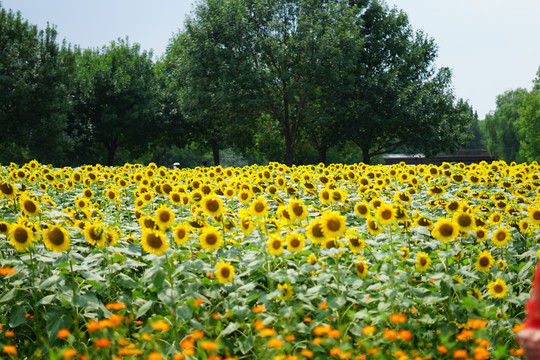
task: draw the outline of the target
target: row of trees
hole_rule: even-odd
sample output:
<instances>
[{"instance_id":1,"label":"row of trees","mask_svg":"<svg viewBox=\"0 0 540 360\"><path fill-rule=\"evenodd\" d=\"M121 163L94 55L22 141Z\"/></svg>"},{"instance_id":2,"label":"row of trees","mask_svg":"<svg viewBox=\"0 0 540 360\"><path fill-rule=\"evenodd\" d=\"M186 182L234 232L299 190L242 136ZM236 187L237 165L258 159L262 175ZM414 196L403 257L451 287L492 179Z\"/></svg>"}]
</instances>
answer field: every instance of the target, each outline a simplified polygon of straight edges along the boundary
<instances>
[{"instance_id":1,"label":"row of trees","mask_svg":"<svg viewBox=\"0 0 540 360\"><path fill-rule=\"evenodd\" d=\"M503 94L497 96L496 107L495 111L487 115L484 124L484 136L488 151L494 156L509 162L540 161L540 68L536 77L533 81L533 86L531 91L521 88L507 91Z\"/></svg>"},{"instance_id":2,"label":"row of trees","mask_svg":"<svg viewBox=\"0 0 540 360\"><path fill-rule=\"evenodd\" d=\"M125 39L119 39L99 49L85 49L57 43L54 26L42 31L22 20L22 16L0 8L0 124L0 162L37 160L58 165L74 165L99 162L109 164L146 157L158 162L166 158L173 147L211 149L215 164L219 163L221 150L232 149L257 161L283 161L288 164L312 162L343 161L351 153L359 155L351 161L369 162L375 156L396 150L422 152L429 155L445 150L456 150L470 139L469 130L477 117L468 103L456 98L452 89L450 69L434 69L437 46L425 33L413 31L406 14L375 0L204 0L199 3L181 31L171 38L165 54L155 62L151 54Z\"/></svg>"}]
</instances>

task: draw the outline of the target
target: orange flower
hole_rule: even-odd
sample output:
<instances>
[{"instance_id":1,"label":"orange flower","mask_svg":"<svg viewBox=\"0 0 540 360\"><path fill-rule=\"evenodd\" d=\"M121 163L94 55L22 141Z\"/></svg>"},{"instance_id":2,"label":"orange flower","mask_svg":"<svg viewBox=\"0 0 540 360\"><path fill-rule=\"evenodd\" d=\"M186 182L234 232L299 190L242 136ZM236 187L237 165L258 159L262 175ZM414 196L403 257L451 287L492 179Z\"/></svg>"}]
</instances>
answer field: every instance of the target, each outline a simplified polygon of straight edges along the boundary
<instances>
[{"instance_id":1,"label":"orange flower","mask_svg":"<svg viewBox=\"0 0 540 360\"><path fill-rule=\"evenodd\" d=\"M17 354L17 350L15 346L11 345L4 345L3 349L3 353L8 354Z\"/></svg>"},{"instance_id":2,"label":"orange flower","mask_svg":"<svg viewBox=\"0 0 540 360\"><path fill-rule=\"evenodd\" d=\"M389 329L387 329L383 334L383 338L385 338L393 340L398 336L398 334L395 330Z\"/></svg>"},{"instance_id":3,"label":"orange flower","mask_svg":"<svg viewBox=\"0 0 540 360\"><path fill-rule=\"evenodd\" d=\"M205 302L204 299L200 298L196 298L194 301L193 306L196 308L203 304Z\"/></svg>"},{"instance_id":4,"label":"orange flower","mask_svg":"<svg viewBox=\"0 0 540 360\"><path fill-rule=\"evenodd\" d=\"M7 337L8 338L15 337L15 333L11 330L7 330L4 334L6 338Z\"/></svg>"},{"instance_id":5,"label":"orange flower","mask_svg":"<svg viewBox=\"0 0 540 360\"><path fill-rule=\"evenodd\" d=\"M328 333L332 328L330 325L322 326L324 325L319 325L313 329L313 331L316 336L320 336Z\"/></svg>"},{"instance_id":6,"label":"orange flower","mask_svg":"<svg viewBox=\"0 0 540 360\"><path fill-rule=\"evenodd\" d=\"M436 348L438 352L442 354L445 354L449 351L448 350L444 345L437 345Z\"/></svg>"},{"instance_id":7,"label":"orange flower","mask_svg":"<svg viewBox=\"0 0 540 360\"><path fill-rule=\"evenodd\" d=\"M329 355L332 356L337 356L341 354L341 349L339 348L332 348L331 350L330 348Z\"/></svg>"},{"instance_id":8,"label":"orange flower","mask_svg":"<svg viewBox=\"0 0 540 360\"><path fill-rule=\"evenodd\" d=\"M418 311L418 309L414 308L413 308L409 311L412 313L417 313Z\"/></svg>"},{"instance_id":9,"label":"orange flower","mask_svg":"<svg viewBox=\"0 0 540 360\"><path fill-rule=\"evenodd\" d=\"M186 356L183 354L177 353L173 355L173 359L176 360L181 360L185 359Z\"/></svg>"},{"instance_id":10,"label":"orange flower","mask_svg":"<svg viewBox=\"0 0 540 360\"><path fill-rule=\"evenodd\" d=\"M216 313L214 313L213 315L212 313L212 318L215 320L219 320L221 319L221 315L220 315Z\"/></svg>"},{"instance_id":11,"label":"orange flower","mask_svg":"<svg viewBox=\"0 0 540 360\"><path fill-rule=\"evenodd\" d=\"M376 331L376 328L373 326L372 326L369 325L364 327L362 333L364 334L362 335L368 336L372 334Z\"/></svg>"},{"instance_id":12,"label":"orange flower","mask_svg":"<svg viewBox=\"0 0 540 360\"><path fill-rule=\"evenodd\" d=\"M123 315L113 314L108 318L108 327L114 328L120 325L122 320L123 320Z\"/></svg>"},{"instance_id":13,"label":"orange flower","mask_svg":"<svg viewBox=\"0 0 540 360\"><path fill-rule=\"evenodd\" d=\"M467 325L473 329L480 329L485 327L488 323L488 321L487 320L477 319L471 319L467 321Z\"/></svg>"},{"instance_id":14,"label":"orange flower","mask_svg":"<svg viewBox=\"0 0 540 360\"><path fill-rule=\"evenodd\" d=\"M63 353L63 358L65 359L69 359L77 355L77 351L74 349L65 349Z\"/></svg>"},{"instance_id":15,"label":"orange flower","mask_svg":"<svg viewBox=\"0 0 540 360\"><path fill-rule=\"evenodd\" d=\"M170 330L170 326L166 321L159 319L161 320L157 320L152 326L153 329L159 331L168 331Z\"/></svg>"},{"instance_id":16,"label":"orange flower","mask_svg":"<svg viewBox=\"0 0 540 360\"><path fill-rule=\"evenodd\" d=\"M334 330L330 330L327 334L328 337L331 338L339 338L341 334L339 330L335 329Z\"/></svg>"},{"instance_id":17,"label":"orange flower","mask_svg":"<svg viewBox=\"0 0 540 360\"><path fill-rule=\"evenodd\" d=\"M125 339L120 339L116 341L116 344L120 346L128 346L129 344L129 340Z\"/></svg>"},{"instance_id":18,"label":"orange flower","mask_svg":"<svg viewBox=\"0 0 540 360\"><path fill-rule=\"evenodd\" d=\"M110 340L105 338L103 338L95 340L95 346L98 347L109 347L110 345Z\"/></svg>"},{"instance_id":19,"label":"orange flower","mask_svg":"<svg viewBox=\"0 0 540 360\"><path fill-rule=\"evenodd\" d=\"M283 341L282 341L276 337L273 337L268 343L267 341L267 346L273 348L277 349L282 347L283 345Z\"/></svg>"},{"instance_id":20,"label":"orange flower","mask_svg":"<svg viewBox=\"0 0 540 360\"><path fill-rule=\"evenodd\" d=\"M122 302L113 302L115 303L106 304L105 307L110 310L121 310L125 308L126 306L126 304Z\"/></svg>"},{"instance_id":21,"label":"orange flower","mask_svg":"<svg viewBox=\"0 0 540 360\"><path fill-rule=\"evenodd\" d=\"M286 341L291 342L295 340L295 336L291 334L287 335L286 334L285 339Z\"/></svg>"},{"instance_id":22,"label":"orange flower","mask_svg":"<svg viewBox=\"0 0 540 360\"><path fill-rule=\"evenodd\" d=\"M318 306L318 307L320 310L324 310L328 308L329 307L328 303L324 302L320 302Z\"/></svg>"},{"instance_id":23,"label":"orange flower","mask_svg":"<svg viewBox=\"0 0 540 360\"><path fill-rule=\"evenodd\" d=\"M266 337L274 336L275 334L275 330L271 328L265 328L260 331L261 336Z\"/></svg>"},{"instance_id":24,"label":"orange flower","mask_svg":"<svg viewBox=\"0 0 540 360\"><path fill-rule=\"evenodd\" d=\"M301 351L301 355L308 358L312 358L314 355L313 351L312 351L308 349L304 349Z\"/></svg>"},{"instance_id":25,"label":"orange flower","mask_svg":"<svg viewBox=\"0 0 540 360\"><path fill-rule=\"evenodd\" d=\"M465 342L474 338L474 333L472 330L462 329L460 333L456 335L456 338L458 341Z\"/></svg>"},{"instance_id":26,"label":"orange flower","mask_svg":"<svg viewBox=\"0 0 540 360\"><path fill-rule=\"evenodd\" d=\"M205 333L204 330L197 330L188 336L192 340L197 340L203 337Z\"/></svg>"},{"instance_id":27,"label":"orange flower","mask_svg":"<svg viewBox=\"0 0 540 360\"><path fill-rule=\"evenodd\" d=\"M180 342L180 346L184 349L193 349L195 347L195 343L191 339L187 338Z\"/></svg>"},{"instance_id":28,"label":"orange flower","mask_svg":"<svg viewBox=\"0 0 540 360\"><path fill-rule=\"evenodd\" d=\"M406 320L406 316L402 314L398 313L397 313L390 315L390 321L393 323L404 323Z\"/></svg>"},{"instance_id":29,"label":"orange flower","mask_svg":"<svg viewBox=\"0 0 540 360\"><path fill-rule=\"evenodd\" d=\"M127 348L123 348L118 350L118 355L130 356L131 355L139 355L143 354L143 351L139 349Z\"/></svg>"},{"instance_id":30,"label":"orange flower","mask_svg":"<svg viewBox=\"0 0 540 360\"><path fill-rule=\"evenodd\" d=\"M214 341L201 341L200 344L200 346L204 349L208 351L216 351L218 347L218 344Z\"/></svg>"},{"instance_id":31,"label":"orange flower","mask_svg":"<svg viewBox=\"0 0 540 360\"><path fill-rule=\"evenodd\" d=\"M63 339L69 337L71 334L69 330L67 329L60 329L59 331L58 329L57 336L58 338Z\"/></svg>"},{"instance_id":32,"label":"orange flower","mask_svg":"<svg viewBox=\"0 0 540 360\"><path fill-rule=\"evenodd\" d=\"M5 276L12 275L16 273L15 269L11 267L0 267L0 276Z\"/></svg>"},{"instance_id":33,"label":"orange flower","mask_svg":"<svg viewBox=\"0 0 540 360\"><path fill-rule=\"evenodd\" d=\"M323 343L324 339L320 337L314 337L312 341L313 345L318 345L322 343Z\"/></svg>"},{"instance_id":34,"label":"orange flower","mask_svg":"<svg viewBox=\"0 0 540 360\"><path fill-rule=\"evenodd\" d=\"M412 332L408 330L402 330L404 329L398 331L398 337L402 339L407 341L411 339L412 337Z\"/></svg>"},{"instance_id":35,"label":"orange flower","mask_svg":"<svg viewBox=\"0 0 540 360\"><path fill-rule=\"evenodd\" d=\"M163 360L163 358L160 353L156 352L152 352L148 357L148 360Z\"/></svg>"},{"instance_id":36,"label":"orange flower","mask_svg":"<svg viewBox=\"0 0 540 360\"><path fill-rule=\"evenodd\" d=\"M265 325L263 320L255 320L254 325L255 325L255 329L258 330L264 329L267 326Z\"/></svg>"},{"instance_id":37,"label":"orange flower","mask_svg":"<svg viewBox=\"0 0 540 360\"><path fill-rule=\"evenodd\" d=\"M517 333L523 329L524 328L524 324L520 324L519 322L516 322L516 324L513 328L513 332L516 333Z\"/></svg>"},{"instance_id":38,"label":"orange flower","mask_svg":"<svg viewBox=\"0 0 540 360\"><path fill-rule=\"evenodd\" d=\"M92 320L87 324L87 328L89 332L93 332L101 328L98 322L94 320Z\"/></svg>"},{"instance_id":39,"label":"orange flower","mask_svg":"<svg viewBox=\"0 0 540 360\"><path fill-rule=\"evenodd\" d=\"M267 310L265 306L266 305L260 304L262 305L258 305L252 308L252 312L257 313L266 312Z\"/></svg>"},{"instance_id":40,"label":"orange flower","mask_svg":"<svg viewBox=\"0 0 540 360\"><path fill-rule=\"evenodd\" d=\"M474 359L477 360L485 360L489 359L490 351L483 347L477 347L473 349Z\"/></svg>"},{"instance_id":41,"label":"orange flower","mask_svg":"<svg viewBox=\"0 0 540 360\"><path fill-rule=\"evenodd\" d=\"M310 322L313 320L309 317L305 317L304 320L304 322Z\"/></svg>"},{"instance_id":42,"label":"orange flower","mask_svg":"<svg viewBox=\"0 0 540 360\"><path fill-rule=\"evenodd\" d=\"M455 350L453 354L453 358L457 359L462 358L467 358L468 356L467 350L461 349L457 350Z\"/></svg>"}]
</instances>

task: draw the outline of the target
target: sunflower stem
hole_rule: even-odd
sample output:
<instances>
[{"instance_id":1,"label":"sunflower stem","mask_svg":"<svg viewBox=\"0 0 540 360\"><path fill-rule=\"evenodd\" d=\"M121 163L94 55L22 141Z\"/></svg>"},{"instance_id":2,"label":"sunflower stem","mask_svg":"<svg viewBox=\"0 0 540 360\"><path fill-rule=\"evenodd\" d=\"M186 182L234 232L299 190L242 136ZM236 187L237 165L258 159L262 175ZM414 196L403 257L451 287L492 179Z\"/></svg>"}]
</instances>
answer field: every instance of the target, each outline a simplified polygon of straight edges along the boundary
<instances>
[{"instance_id":1,"label":"sunflower stem","mask_svg":"<svg viewBox=\"0 0 540 360\"><path fill-rule=\"evenodd\" d=\"M77 293L77 289L75 273L73 267L73 266L70 255L70 250L68 250L67 254L67 258L70 268L70 272L72 287L73 296L72 297L72 303L76 302L74 300ZM79 315L78 306L74 304L73 303L74 316L75 338L77 342L77 344L80 344L81 337L79 325Z\"/></svg>"},{"instance_id":2,"label":"sunflower stem","mask_svg":"<svg viewBox=\"0 0 540 360\"><path fill-rule=\"evenodd\" d=\"M174 285L173 270L174 261L168 257L167 251L165 251L165 255L168 269L169 285L170 283L171 290L174 289ZM172 317L173 333L175 347L178 342L177 320L176 311L173 310L175 309L169 309Z\"/></svg>"}]
</instances>

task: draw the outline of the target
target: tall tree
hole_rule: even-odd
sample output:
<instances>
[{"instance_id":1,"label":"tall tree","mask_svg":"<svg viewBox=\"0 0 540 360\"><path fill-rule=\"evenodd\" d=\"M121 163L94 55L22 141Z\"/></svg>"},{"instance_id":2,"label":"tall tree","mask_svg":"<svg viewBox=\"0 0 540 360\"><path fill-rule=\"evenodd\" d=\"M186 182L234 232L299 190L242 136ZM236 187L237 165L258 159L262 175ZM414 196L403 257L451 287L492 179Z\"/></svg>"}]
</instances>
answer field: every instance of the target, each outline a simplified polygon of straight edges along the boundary
<instances>
[{"instance_id":1,"label":"tall tree","mask_svg":"<svg viewBox=\"0 0 540 360\"><path fill-rule=\"evenodd\" d=\"M399 148L428 153L458 147L465 139L461 136L474 117L465 103L456 101L451 86L451 72L444 68L436 72L433 65L437 55L437 48L435 42L420 31L414 32L405 13L394 8L390 10L385 4L375 0L366 1L367 6L361 17L361 34L365 41L363 50L358 53L356 67L350 75L356 79L354 86L348 97L349 111L349 119L347 129L348 138L362 149L364 163L369 163L372 157L393 151ZM435 141L425 141L428 133Z\"/></svg>"},{"instance_id":2,"label":"tall tree","mask_svg":"<svg viewBox=\"0 0 540 360\"><path fill-rule=\"evenodd\" d=\"M218 142L220 136L232 143L233 138L247 140L249 132L240 131L242 125L248 125L248 130L256 127L252 124L263 114L267 114L279 125L285 144L285 163L292 164L295 143L300 129L310 126L306 116L306 109L318 103L321 79L331 79L340 68L326 66L333 63L338 64L333 57L343 55L339 45L358 42L356 21L359 9L345 1L307 0L277 0L273 1L241 0L204 0L197 7L192 18L186 21L185 30L176 36L171 47L179 50L177 57L185 81L181 97L186 116L204 130L208 142ZM328 51L331 38L337 43L332 51Z\"/></svg>"},{"instance_id":3,"label":"tall tree","mask_svg":"<svg viewBox=\"0 0 540 360\"><path fill-rule=\"evenodd\" d=\"M535 161L540 161L540 68L533 82L533 90L525 96L521 110L521 117L518 122L521 138L519 154L525 160L530 162Z\"/></svg>"},{"instance_id":4,"label":"tall tree","mask_svg":"<svg viewBox=\"0 0 540 360\"><path fill-rule=\"evenodd\" d=\"M119 39L100 49L88 49L80 52L77 61L77 102L75 106L75 120L82 132L94 147L99 143L104 149L107 156L103 159L106 165L114 165L116 152L120 147L134 154L141 153L147 149L147 144L159 130L154 113L156 108L154 68L151 53L140 49L138 44L131 45L127 39Z\"/></svg>"},{"instance_id":5,"label":"tall tree","mask_svg":"<svg viewBox=\"0 0 540 360\"><path fill-rule=\"evenodd\" d=\"M495 157L504 160L508 163L519 160L518 152L519 153L521 137L519 133L518 122L521 116L520 110L528 93L527 89L519 88L520 89L506 91L504 94L497 96L496 103L496 110L491 114L487 114L485 120L487 143L487 148L490 154Z\"/></svg>"}]
</instances>

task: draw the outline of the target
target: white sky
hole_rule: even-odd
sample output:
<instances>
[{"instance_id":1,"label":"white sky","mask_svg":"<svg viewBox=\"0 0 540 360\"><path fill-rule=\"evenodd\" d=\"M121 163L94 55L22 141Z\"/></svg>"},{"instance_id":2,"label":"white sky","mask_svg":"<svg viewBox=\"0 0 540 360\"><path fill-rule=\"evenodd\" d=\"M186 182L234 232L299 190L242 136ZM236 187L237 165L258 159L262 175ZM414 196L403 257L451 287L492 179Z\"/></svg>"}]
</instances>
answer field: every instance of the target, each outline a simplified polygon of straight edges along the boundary
<instances>
[{"instance_id":1,"label":"white sky","mask_svg":"<svg viewBox=\"0 0 540 360\"><path fill-rule=\"evenodd\" d=\"M435 40L439 48L438 67L446 66L452 69L454 87L456 95L469 101L482 120L489 111L495 110L495 97L505 91L520 87L531 89L532 83L540 66L540 0L386 0L390 6L396 6L406 12L413 28L422 30ZM153 49L156 56L162 55L170 38L181 27L186 16L192 9L192 0L27 0L0 0L3 7L21 12L22 16L40 28L44 28L48 22L57 26L60 39L84 47L100 47L119 37L129 36L130 42L137 42L146 50Z\"/></svg>"}]
</instances>

